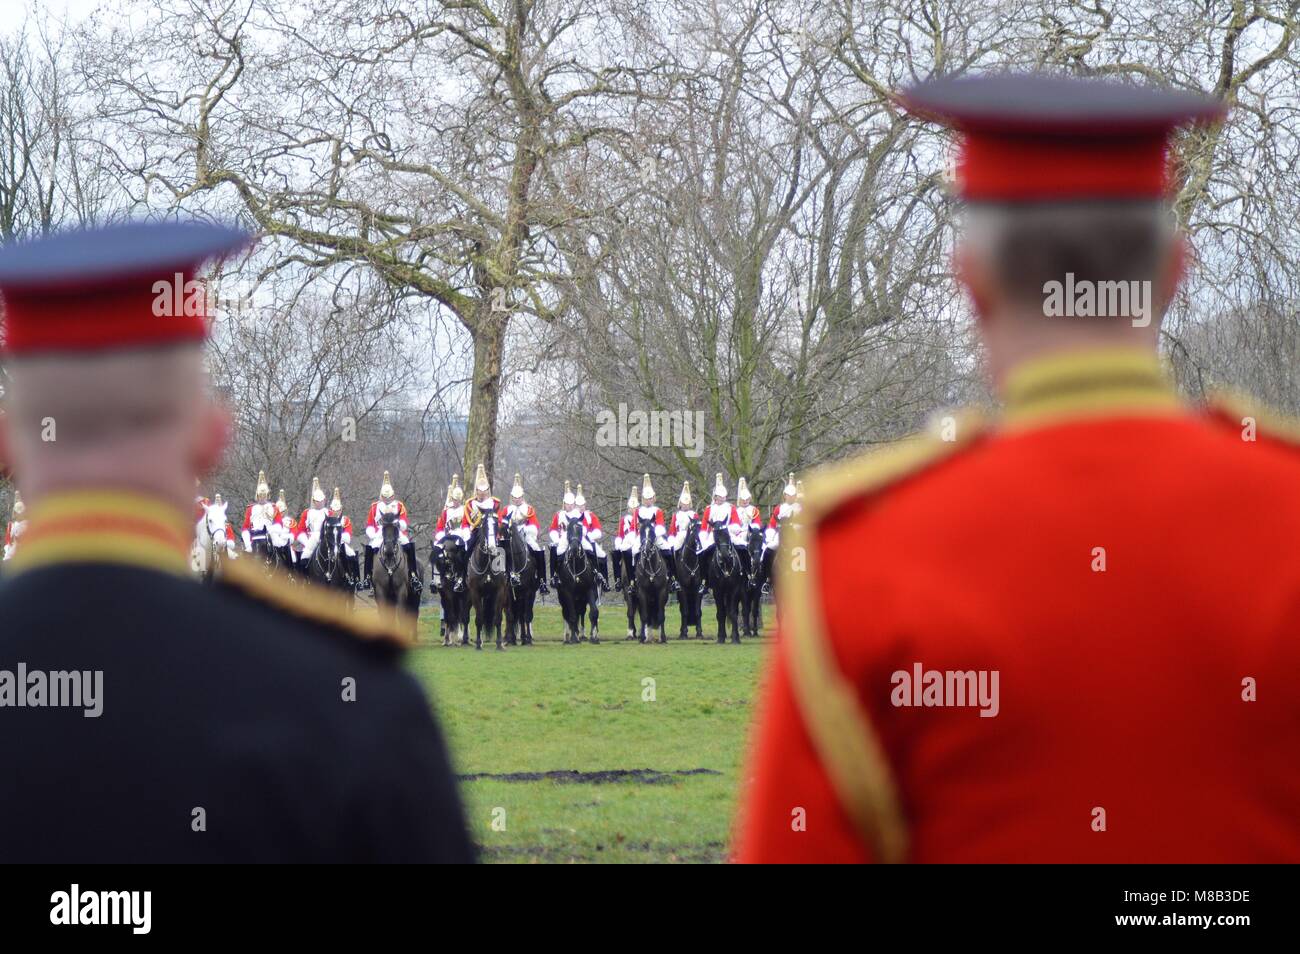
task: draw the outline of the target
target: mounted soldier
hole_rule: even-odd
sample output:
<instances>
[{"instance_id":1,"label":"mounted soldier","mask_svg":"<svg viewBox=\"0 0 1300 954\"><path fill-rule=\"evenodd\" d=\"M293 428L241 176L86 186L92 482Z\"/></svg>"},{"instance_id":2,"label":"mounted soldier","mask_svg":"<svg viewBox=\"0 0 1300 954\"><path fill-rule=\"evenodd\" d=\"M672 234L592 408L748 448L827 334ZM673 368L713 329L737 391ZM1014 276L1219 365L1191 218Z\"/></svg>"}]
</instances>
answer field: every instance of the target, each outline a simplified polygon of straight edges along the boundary
<instances>
[{"instance_id":1,"label":"mounted soldier","mask_svg":"<svg viewBox=\"0 0 1300 954\"><path fill-rule=\"evenodd\" d=\"M284 489L281 487L274 509L274 518L268 530L270 542L280 555L282 565L287 569L293 569L297 558L294 544L296 537L296 524L290 512L286 501Z\"/></svg>"},{"instance_id":2,"label":"mounted soldier","mask_svg":"<svg viewBox=\"0 0 1300 954\"><path fill-rule=\"evenodd\" d=\"M520 474L516 473L511 491L510 502L500 510L500 518L504 521L514 523L519 529L536 569L536 577L541 593L550 592L546 582L545 565L545 555L539 542L540 524L536 511L526 500ZM517 567L511 574L511 586L519 586L519 571Z\"/></svg>"},{"instance_id":3,"label":"mounted soldier","mask_svg":"<svg viewBox=\"0 0 1300 954\"><path fill-rule=\"evenodd\" d=\"M418 596L422 588L414 547L409 535L409 517L405 503L396 497L388 471L384 471L379 498L370 505L366 527L368 543L365 558L365 588L372 587L373 562L377 551L383 543L381 523L385 513L395 513L399 529L399 542L407 557L412 592Z\"/></svg>"},{"instance_id":4,"label":"mounted soldier","mask_svg":"<svg viewBox=\"0 0 1300 954\"><path fill-rule=\"evenodd\" d=\"M644 474L640 505L637 511L638 521L648 521L653 527L655 544L665 558L670 589L675 593L678 589L672 546L668 539L668 534L663 510L657 506L655 492L648 474ZM634 541L632 552L634 561L640 556L640 537L639 532Z\"/></svg>"},{"instance_id":5,"label":"mounted soldier","mask_svg":"<svg viewBox=\"0 0 1300 954\"><path fill-rule=\"evenodd\" d=\"M603 590L608 590L608 579L607 556L600 542L603 536L603 531L599 517L594 512L587 509L582 484L578 482L575 493L575 506L585 528L584 547L592 551L596 559L596 574L599 587Z\"/></svg>"},{"instance_id":6,"label":"mounted soldier","mask_svg":"<svg viewBox=\"0 0 1300 954\"><path fill-rule=\"evenodd\" d=\"M799 494L793 472L788 475L787 482L783 490L783 498L781 503L773 507L765 533L766 548L764 558L765 563L764 572L765 578L770 581L772 577L772 564L779 546L782 527L796 518L801 508L798 498Z\"/></svg>"},{"instance_id":7,"label":"mounted soldier","mask_svg":"<svg viewBox=\"0 0 1300 954\"><path fill-rule=\"evenodd\" d=\"M17 548L18 541L27 526L27 522L25 518L25 506L18 491L15 489L13 501L12 515L6 529L3 559L7 561L12 558Z\"/></svg>"},{"instance_id":8,"label":"mounted soldier","mask_svg":"<svg viewBox=\"0 0 1300 954\"><path fill-rule=\"evenodd\" d=\"M321 527L328 513L325 494L318 478L314 477L311 490L309 506L303 510L298 520L296 537L301 551L298 566L304 576L308 574L311 558L319 541Z\"/></svg>"},{"instance_id":9,"label":"mounted soldier","mask_svg":"<svg viewBox=\"0 0 1300 954\"><path fill-rule=\"evenodd\" d=\"M640 505L637 488L633 486L627 502L627 511L620 517L614 542L613 571L615 590L622 591L626 585L631 586L633 579L633 556L634 548L637 543L637 511Z\"/></svg>"},{"instance_id":10,"label":"mounted soldier","mask_svg":"<svg viewBox=\"0 0 1300 954\"><path fill-rule=\"evenodd\" d=\"M339 527L338 544L341 549L349 583L353 587L359 582L359 561L357 553L351 546L353 527L350 517L343 512L343 505L339 486L335 487L326 519L328 523L336 522Z\"/></svg>"},{"instance_id":11,"label":"mounted soldier","mask_svg":"<svg viewBox=\"0 0 1300 954\"><path fill-rule=\"evenodd\" d=\"M564 550L568 523L578 517L576 501L576 496L572 491L570 481L565 480L561 509L555 513L548 529L550 565L551 569L550 576L552 586L558 586L558 557Z\"/></svg>"},{"instance_id":12,"label":"mounted soldier","mask_svg":"<svg viewBox=\"0 0 1300 954\"><path fill-rule=\"evenodd\" d=\"M273 547L270 537L270 528L275 522L277 517L274 505L269 502L269 488L264 471L259 471L255 492L255 501L246 507L244 518L241 529L241 534L245 552L252 554L256 543L269 550Z\"/></svg>"},{"instance_id":13,"label":"mounted soldier","mask_svg":"<svg viewBox=\"0 0 1300 954\"><path fill-rule=\"evenodd\" d=\"M700 545L700 554L706 554L713 547L715 534L722 529L729 534L733 543L738 546L742 546L744 529L738 509L728 501L728 490L723 481L723 475L719 471L716 475L711 501L705 508L701 516Z\"/></svg>"}]
</instances>

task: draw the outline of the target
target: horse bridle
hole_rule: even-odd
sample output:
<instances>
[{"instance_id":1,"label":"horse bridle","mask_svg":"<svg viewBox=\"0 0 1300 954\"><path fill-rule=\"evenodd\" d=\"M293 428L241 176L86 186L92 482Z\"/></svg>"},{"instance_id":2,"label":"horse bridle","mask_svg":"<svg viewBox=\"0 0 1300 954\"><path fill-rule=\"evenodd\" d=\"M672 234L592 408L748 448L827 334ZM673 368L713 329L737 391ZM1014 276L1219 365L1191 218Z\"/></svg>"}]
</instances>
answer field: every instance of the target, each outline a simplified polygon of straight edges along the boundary
<instances>
[{"instance_id":1,"label":"horse bridle","mask_svg":"<svg viewBox=\"0 0 1300 954\"><path fill-rule=\"evenodd\" d=\"M481 576L489 575L491 568L491 562L494 556L494 552L497 548L487 544L485 528L488 520L495 521L499 518L494 514L486 514L481 516L475 527L477 545L473 548L470 554L467 567L468 572ZM477 561L481 553L485 562L480 565Z\"/></svg>"},{"instance_id":2,"label":"horse bridle","mask_svg":"<svg viewBox=\"0 0 1300 954\"><path fill-rule=\"evenodd\" d=\"M390 519L386 516L383 523L382 540L379 557L381 564L390 575L396 570L401 551L400 542L400 528L395 518ZM389 531L392 527L391 540Z\"/></svg>"},{"instance_id":3,"label":"horse bridle","mask_svg":"<svg viewBox=\"0 0 1300 954\"><path fill-rule=\"evenodd\" d=\"M588 564L587 554L581 543L582 538L585 528L583 528L583 533L575 534L570 530L566 530L566 537L567 546L565 557L565 565L574 581L587 570ZM570 527L576 525L581 526L580 518L569 522ZM581 558L581 567L576 569L574 565L579 557ZM567 539L567 537L577 536L577 540Z\"/></svg>"}]
</instances>

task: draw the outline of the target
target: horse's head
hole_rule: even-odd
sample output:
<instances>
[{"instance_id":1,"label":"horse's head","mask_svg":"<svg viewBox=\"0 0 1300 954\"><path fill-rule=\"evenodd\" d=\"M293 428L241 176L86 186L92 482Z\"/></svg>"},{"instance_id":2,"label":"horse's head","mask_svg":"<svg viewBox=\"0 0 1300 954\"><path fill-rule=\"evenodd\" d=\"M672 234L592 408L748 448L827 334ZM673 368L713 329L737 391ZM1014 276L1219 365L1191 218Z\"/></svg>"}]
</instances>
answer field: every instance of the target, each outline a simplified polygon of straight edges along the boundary
<instances>
[{"instance_id":1,"label":"horse's head","mask_svg":"<svg viewBox=\"0 0 1300 954\"><path fill-rule=\"evenodd\" d=\"M398 514L394 511L382 513L381 520L382 552L387 557L391 557L397 550L400 534L400 525L398 521Z\"/></svg>"},{"instance_id":2,"label":"horse's head","mask_svg":"<svg viewBox=\"0 0 1300 954\"><path fill-rule=\"evenodd\" d=\"M649 545L654 535L655 522L652 518L638 517L638 535L643 549Z\"/></svg>"},{"instance_id":3,"label":"horse's head","mask_svg":"<svg viewBox=\"0 0 1300 954\"><path fill-rule=\"evenodd\" d=\"M750 525L748 529L747 546L748 552L754 557L759 557L763 548L764 542L764 534L761 527Z\"/></svg>"},{"instance_id":4,"label":"horse's head","mask_svg":"<svg viewBox=\"0 0 1300 954\"><path fill-rule=\"evenodd\" d=\"M566 528L566 542L570 548L581 547L585 532L585 527L581 518L576 518L569 521Z\"/></svg>"}]
</instances>

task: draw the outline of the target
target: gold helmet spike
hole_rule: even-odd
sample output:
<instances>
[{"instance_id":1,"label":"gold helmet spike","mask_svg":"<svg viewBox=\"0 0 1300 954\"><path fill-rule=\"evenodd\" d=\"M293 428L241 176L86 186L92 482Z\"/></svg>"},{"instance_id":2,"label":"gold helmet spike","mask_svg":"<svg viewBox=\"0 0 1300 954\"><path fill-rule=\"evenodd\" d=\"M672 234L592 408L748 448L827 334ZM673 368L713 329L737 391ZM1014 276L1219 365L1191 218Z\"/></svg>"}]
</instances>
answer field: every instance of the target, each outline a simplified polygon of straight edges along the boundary
<instances>
[{"instance_id":1,"label":"gold helmet spike","mask_svg":"<svg viewBox=\"0 0 1300 954\"><path fill-rule=\"evenodd\" d=\"M25 513L25 504L22 500L19 492L15 489L13 499L12 511L15 516L20 516Z\"/></svg>"},{"instance_id":2,"label":"gold helmet spike","mask_svg":"<svg viewBox=\"0 0 1300 954\"><path fill-rule=\"evenodd\" d=\"M641 494L643 500L651 500L656 496L648 474L643 474L643 481Z\"/></svg>"},{"instance_id":3,"label":"gold helmet spike","mask_svg":"<svg viewBox=\"0 0 1300 954\"><path fill-rule=\"evenodd\" d=\"M714 496L726 499L728 495L728 491L723 481L723 476L720 471L715 478L715 485L712 492Z\"/></svg>"},{"instance_id":4,"label":"gold helmet spike","mask_svg":"<svg viewBox=\"0 0 1300 954\"><path fill-rule=\"evenodd\" d=\"M311 501L314 503L322 503L326 500L325 495L318 478L314 477L311 494Z\"/></svg>"},{"instance_id":5,"label":"gold helmet spike","mask_svg":"<svg viewBox=\"0 0 1300 954\"><path fill-rule=\"evenodd\" d=\"M737 496L738 502L747 502L752 498L746 482L745 478L741 477L738 481L738 485Z\"/></svg>"},{"instance_id":6,"label":"gold helmet spike","mask_svg":"<svg viewBox=\"0 0 1300 954\"><path fill-rule=\"evenodd\" d=\"M573 506L575 503L575 497L571 488L571 484L569 480L565 480L564 485L563 504L567 507Z\"/></svg>"},{"instance_id":7,"label":"gold helmet spike","mask_svg":"<svg viewBox=\"0 0 1300 954\"><path fill-rule=\"evenodd\" d=\"M524 488L523 488L520 473L514 474L514 483L511 490L511 500L522 500L524 497Z\"/></svg>"},{"instance_id":8,"label":"gold helmet spike","mask_svg":"<svg viewBox=\"0 0 1300 954\"><path fill-rule=\"evenodd\" d=\"M380 493L380 497L384 499L389 499L396 495L392 486L389 472L387 470L383 472L383 476Z\"/></svg>"},{"instance_id":9,"label":"gold helmet spike","mask_svg":"<svg viewBox=\"0 0 1300 954\"><path fill-rule=\"evenodd\" d=\"M783 493L784 497L788 500L793 500L796 496L798 492L795 482L794 473L790 471Z\"/></svg>"},{"instance_id":10,"label":"gold helmet spike","mask_svg":"<svg viewBox=\"0 0 1300 954\"><path fill-rule=\"evenodd\" d=\"M628 501L628 506L629 510L634 510L639 506L637 486L633 485Z\"/></svg>"},{"instance_id":11,"label":"gold helmet spike","mask_svg":"<svg viewBox=\"0 0 1300 954\"><path fill-rule=\"evenodd\" d=\"M330 510L336 513L340 513L342 509L342 504L339 487L334 487L333 496L330 505Z\"/></svg>"},{"instance_id":12,"label":"gold helmet spike","mask_svg":"<svg viewBox=\"0 0 1300 954\"><path fill-rule=\"evenodd\" d=\"M679 506L683 508L689 508L692 503L689 481L684 481L679 498Z\"/></svg>"},{"instance_id":13,"label":"gold helmet spike","mask_svg":"<svg viewBox=\"0 0 1300 954\"><path fill-rule=\"evenodd\" d=\"M477 467L475 479L474 489L476 493L486 493L490 492L490 484L487 477L485 465L480 462Z\"/></svg>"},{"instance_id":14,"label":"gold helmet spike","mask_svg":"<svg viewBox=\"0 0 1300 954\"><path fill-rule=\"evenodd\" d=\"M585 509L585 505L586 501L583 492L582 483L577 483L574 499L575 504L581 509Z\"/></svg>"},{"instance_id":15,"label":"gold helmet spike","mask_svg":"<svg viewBox=\"0 0 1300 954\"><path fill-rule=\"evenodd\" d=\"M259 470L255 492L255 496L258 501L263 501L269 495L270 491L264 470Z\"/></svg>"},{"instance_id":16,"label":"gold helmet spike","mask_svg":"<svg viewBox=\"0 0 1300 954\"><path fill-rule=\"evenodd\" d=\"M450 491L450 498L454 503L459 504L463 499L464 493L459 481L459 475L454 473Z\"/></svg>"}]
</instances>

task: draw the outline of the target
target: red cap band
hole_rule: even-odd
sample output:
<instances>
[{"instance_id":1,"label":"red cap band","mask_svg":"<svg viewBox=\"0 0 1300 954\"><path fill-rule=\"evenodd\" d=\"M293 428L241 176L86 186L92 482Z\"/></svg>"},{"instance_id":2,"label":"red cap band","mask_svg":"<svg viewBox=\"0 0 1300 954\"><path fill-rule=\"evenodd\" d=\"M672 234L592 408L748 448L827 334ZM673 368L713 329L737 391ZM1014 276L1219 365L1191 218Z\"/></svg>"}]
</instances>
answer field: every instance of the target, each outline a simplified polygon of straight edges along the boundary
<instances>
[{"instance_id":1,"label":"red cap band","mask_svg":"<svg viewBox=\"0 0 1300 954\"><path fill-rule=\"evenodd\" d=\"M958 190L961 196L971 201L1048 201L1086 198L1157 199L1168 195L1170 186L1165 133L1100 140L1064 136L1046 137L973 131L964 135L958 167Z\"/></svg>"}]
</instances>

